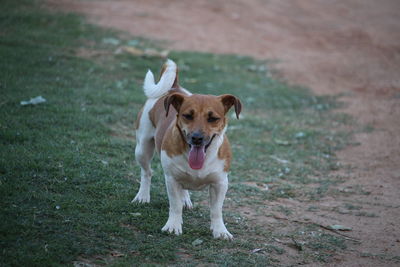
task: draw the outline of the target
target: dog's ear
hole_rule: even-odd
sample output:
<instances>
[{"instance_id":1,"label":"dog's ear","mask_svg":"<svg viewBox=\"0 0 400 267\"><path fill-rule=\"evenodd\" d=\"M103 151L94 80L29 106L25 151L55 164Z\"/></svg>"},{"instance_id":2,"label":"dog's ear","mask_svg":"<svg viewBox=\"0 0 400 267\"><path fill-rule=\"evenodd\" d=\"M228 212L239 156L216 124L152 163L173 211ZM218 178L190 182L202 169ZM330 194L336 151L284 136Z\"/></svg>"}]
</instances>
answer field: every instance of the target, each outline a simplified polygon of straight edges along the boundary
<instances>
[{"instance_id":1,"label":"dog's ear","mask_svg":"<svg viewBox=\"0 0 400 267\"><path fill-rule=\"evenodd\" d=\"M172 105L179 114L179 112L180 108L185 98L185 97L183 94L179 93L173 93L165 98L164 102L164 106L166 111L166 116L168 116L169 112L170 105L172 104Z\"/></svg>"},{"instance_id":2,"label":"dog's ear","mask_svg":"<svg viewBox=\"0 0 400 267\"><path fill-rule=\"evenodd\" d=\"M242 107L241 101L236 97L232 95L228 94L223 95L219 96L223 105L224 105L225 109L225 113L227 113L232 106L234 106L237 119L239 119L239 114L241 113Z\"/></svg>"}]
</instances>

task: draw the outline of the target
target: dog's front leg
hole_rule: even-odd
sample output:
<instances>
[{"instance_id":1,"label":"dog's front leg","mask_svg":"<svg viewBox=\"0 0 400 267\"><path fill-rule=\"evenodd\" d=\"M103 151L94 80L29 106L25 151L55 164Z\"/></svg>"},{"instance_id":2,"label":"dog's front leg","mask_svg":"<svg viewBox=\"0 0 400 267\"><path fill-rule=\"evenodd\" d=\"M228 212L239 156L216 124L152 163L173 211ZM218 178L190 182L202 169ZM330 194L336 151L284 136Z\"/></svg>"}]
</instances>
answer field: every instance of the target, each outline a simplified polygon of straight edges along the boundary
<instances>
[{"instance_id":1,"label":"dog's front leg","mask_svg":"<svg viewBox=\"0 0 400 267\"><path fill-rule=\"evenodd\" d=\"M227 175L225 174L221 178L219 183L211 184L209 189L210 193L210 205L211 225L211 229L213 232L214 239L215 238L232 239L233 237L226 228L223 221L222 212L223 203L228 187L228 182Z\"/></svg>"},{"instance_id":2,"label":"dog's front leg","mask_svg":"<svg viewBox=\"0 0 400 267\"><path fill-rule=\"evenodd\" d=\"M167 191L169 200L169 217L167 222L161 231L166 231L178 235L182 234L182 227L183 219L182 221L183 198L183 190L181 185L177 183L173 177L165 175Z\"/></svg>"}]
</instances>

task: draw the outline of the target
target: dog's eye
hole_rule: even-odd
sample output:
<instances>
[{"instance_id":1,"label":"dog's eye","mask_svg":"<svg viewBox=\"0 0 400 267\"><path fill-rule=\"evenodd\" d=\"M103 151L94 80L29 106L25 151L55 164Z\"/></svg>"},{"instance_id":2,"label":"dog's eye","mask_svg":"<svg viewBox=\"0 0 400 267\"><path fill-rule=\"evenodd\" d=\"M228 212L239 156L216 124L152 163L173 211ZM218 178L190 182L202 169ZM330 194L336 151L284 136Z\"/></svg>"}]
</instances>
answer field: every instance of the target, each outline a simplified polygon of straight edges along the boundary
<instances>
[{"instance_id":1,"label":"dog's eye","mask_svg":"<svg viewBox=\"0 0 400 267\"><path fill-rule=\"evenodd\" d=\"M209 117L207 121L210 123L218 121L220 118L214 117Z\"/></svg>"},{"instance_id":2,"label":"dog's eye","mask_svg":"<svg viewBox=\"0 0 400 267\"><path fill-rule=\"evenodd\" d=\"M184 114L182 115L185 119L189 120L193 120L193 115L191 114Z\"/></svg>"}]
</instances>

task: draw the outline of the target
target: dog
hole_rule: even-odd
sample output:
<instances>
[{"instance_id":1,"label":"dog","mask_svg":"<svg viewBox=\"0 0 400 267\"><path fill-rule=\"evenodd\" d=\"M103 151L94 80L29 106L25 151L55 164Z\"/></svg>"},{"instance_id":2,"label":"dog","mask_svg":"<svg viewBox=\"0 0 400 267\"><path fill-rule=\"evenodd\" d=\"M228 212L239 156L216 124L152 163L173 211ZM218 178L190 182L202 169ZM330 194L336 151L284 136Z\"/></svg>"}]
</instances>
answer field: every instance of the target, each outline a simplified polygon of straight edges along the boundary
<instances>
[{"instance_id":1,"label":"dog","mask_svg":"<svg viewBox=\"0 0 400 267\"><path fill-rule=\"evenodd\" d=\"M152 173L150 165L155 149L160 156L165 178L169 202L169 217L162 231L182 235L182 213L183 207L192 208L192 204L188 190L200 190L208 186L210 197L211 228L214 238L233 239L232 234L227 230L223 220L222 211L223 203L228 187L228 172L231 161L231 151L228 139L225 134L227 127L227 113L233 106L238 120L242 107L241 101L235 96L228 94L217 96L209 95L193 94L179 85L177 65L169 58L162 67L160 80L156 84L153 73L149 70L145 76L143 90L148 99L139 114L136 123L136 139L135 158L141 169L141 178L139 191L132 202L146 203L150 202L150 189Z\"/></svg>"}]
</instances>

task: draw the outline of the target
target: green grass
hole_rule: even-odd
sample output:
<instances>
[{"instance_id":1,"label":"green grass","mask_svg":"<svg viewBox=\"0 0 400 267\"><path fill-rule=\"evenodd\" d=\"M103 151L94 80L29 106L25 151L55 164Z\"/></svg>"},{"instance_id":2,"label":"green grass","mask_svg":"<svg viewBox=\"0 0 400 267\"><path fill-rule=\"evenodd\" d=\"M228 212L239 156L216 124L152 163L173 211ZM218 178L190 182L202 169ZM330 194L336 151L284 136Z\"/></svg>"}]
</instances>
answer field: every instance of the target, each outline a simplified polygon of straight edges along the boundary
<instances>
[{"instance_id":1,"label":"green grass","mask_svg":"<svg viewBox=\"0 0 400 267\"><path fill-rule=\"evenodd\" d=\"M172 52L170 56L181 67L181 84L194 92L209 94L231 93L241 98L244 108L242 120L231 119L228 134L233 145L234 157L230 178L231 184L226 203L225 218L228 227L236 238L233 242L212 239L209 229L209 209L203 204L207 197L207 192L194 192L195 209L184 213L183 235L178 237L167 235L159 231L167 219L168 205L161 168L157 157L153 163L154 174L151 205L129 204L138 189L139 170L134 161L134 119L145 99L141 87L142 80L147 69L159 70L164 60L152 57L136 57L125 53L115 54L118 46L103 41L110 37L119 40L121 45L134 45L140 48L160 45L150 41L90 25L77 15L53 13L38 7L40 2L5 0L0 11L0 85L2 96L0 103L0 221L0 265L35 266L70 264L75 261L117 266L147 264L195 265L199 263L211 263L219 265L283 265L279 257L286 254L287 249L274 241L279 229L265 228L241 216L237 209L250 206L260 210L268 201L283 198L295 198L304 201L316 200L327 193L330 186L341 182L341 177L331 177L330 172L339 168L334 152L347 144L350 133L338 129L345 124L351 122L351 118L330 111L341 105L334 96L314 96L306 88L290 87L267 76L268 62L260 62L247 57L188 52ZM298 234L315 232L301 225L285 234L284 238L303 238L307 243L298 256L301 262L328 261L336 250L344 249L344 240L325 232L317 235ZM39 95L45 97L48 102L35 106L21 106L19 102ZM268 191L243 183L245 182L270 186ZM290 216L292 210L282 206L277 209ZM204 242L196 246L191 243L199 238ZM261 253L251 253L255 248L262 248Z\"/></svg>"}]
</instances>

